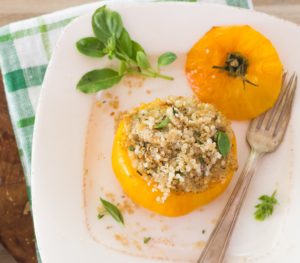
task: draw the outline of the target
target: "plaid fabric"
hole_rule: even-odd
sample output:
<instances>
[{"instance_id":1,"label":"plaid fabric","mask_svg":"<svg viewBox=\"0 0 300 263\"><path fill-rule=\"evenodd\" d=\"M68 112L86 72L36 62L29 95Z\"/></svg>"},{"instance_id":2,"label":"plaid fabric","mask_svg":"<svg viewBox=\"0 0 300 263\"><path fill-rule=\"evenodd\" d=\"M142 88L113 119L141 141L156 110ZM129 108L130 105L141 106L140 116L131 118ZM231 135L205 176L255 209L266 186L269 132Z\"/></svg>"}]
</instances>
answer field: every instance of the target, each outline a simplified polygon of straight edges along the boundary
<instances>
[{"instance_id":1,"label":"plaid fabric","mask_svg":"<svg viewBox=\"0 0 300 263\"><path fill-rule=\"evenodd\" d=\"M19 151L21 161L23 165L26 180L29 199L31 201L30 187L31 183L30 172L32 140L33 130L35 119L35 114L41 87L46 69L56 42L65 27L76 17L94 9L99 6L99 2L68 9L39 17L14 23L4 27L0 28L0 66L2 73L9 111ZM252 8L252 4L251 0L198 0L200 2L219 3L246 8ZM197 0L182 0L183 1L197 2Z\"/></svg>"}]
</instances>

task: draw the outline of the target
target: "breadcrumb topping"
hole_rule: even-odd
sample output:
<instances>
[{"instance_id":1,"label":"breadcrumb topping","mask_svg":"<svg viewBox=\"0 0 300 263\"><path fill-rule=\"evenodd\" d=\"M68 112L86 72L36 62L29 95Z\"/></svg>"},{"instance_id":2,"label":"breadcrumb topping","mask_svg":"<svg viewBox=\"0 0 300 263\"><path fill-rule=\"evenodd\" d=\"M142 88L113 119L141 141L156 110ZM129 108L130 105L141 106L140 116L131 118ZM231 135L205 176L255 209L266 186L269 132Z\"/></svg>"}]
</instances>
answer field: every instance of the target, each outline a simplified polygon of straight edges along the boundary
<instances>
[{"instance_id":1,"label":"breadcrumb topping","mask_svg":"<svg viewBox=\"0 0 300 263\"><path fill-rule=\"evenodd\" d=\"M224 131L231 139L233 135L230 124L222 114L215 109L215 107L209 104L201 103L195 98L177 97L169 97L165 100L158 99L154 102L133 110L126 115L131 120L125 129L128 137L124 146L128 148L129 156L136 170L152 187L152 191L159 191L163 194L157 198L157 201L163 203L167 199L171 192L200 192L206 189L210 183L222 181L226 176L224 172L226 167L230 166L236 169L236 162L230 153L226 158L218 151L216 140L216 135L218 131Z\"/></svg>"}]
</instances>

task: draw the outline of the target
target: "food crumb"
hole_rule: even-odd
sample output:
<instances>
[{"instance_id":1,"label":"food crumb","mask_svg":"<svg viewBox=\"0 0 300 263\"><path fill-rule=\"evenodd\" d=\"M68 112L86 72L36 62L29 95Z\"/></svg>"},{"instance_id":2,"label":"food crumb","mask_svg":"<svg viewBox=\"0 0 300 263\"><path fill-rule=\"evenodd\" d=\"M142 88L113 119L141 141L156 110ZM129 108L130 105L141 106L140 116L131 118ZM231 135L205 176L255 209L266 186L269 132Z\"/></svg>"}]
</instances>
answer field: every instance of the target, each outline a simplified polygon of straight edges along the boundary
<instances>
[{"instance_id":1,"label":"food crumb","mask_svg":"<svg viewBox=\"0 0 300 263\"><path fill-rule=\"evenodd\" d=\"M106 226L107 231L108 230L112 228L112 226L110 225L108 226Z\"/></svg>"},{"instance_id":2,"label":"food crumb","mask_svg":"<svg viewBox=\"0 0 300 263\"><path fill-rule=\"evenodd\" d=\"M111 112L110 115L110 116L114 116L115 114L115 112Z\"/></svg>"},{"instance_id":3,"label":"food crumb","mask_svg":"<svg viewBox=\"0 0 300 263\"><path fill-rule=\"evenodd\" d=\"M155 213L151 213L153 214L149 214L151 215L148 217L153 218L157 215Z\"/></svg>"},{"instance_id":4,"label":"food crumb","mask_svg":"<svg viewBox=\"0 0 300 263\"><path fill-rule=\"evenodd\" d=\"M128 246L129 244L129 242L127 238L119 234L115 234L115 239L120 242L123 246Z\"/></svg>"},{"instance_id":5,"label":"food crumb","mask_svg":"<svg viewBox=\"0 0 300 263\"><path fill-rule=\"evenodd\" d=\"M206 246L206 242L204 241L199 241L195 243L195 246L198 248L204 248Z\"/></svg>"},{"instance_id":6,"label":"food crumb","mask_svg":"<svg viewBox=\"0 0 300 263\"><path fill-rule=\"evenodd\" d=\"M204 228L202 231L202 234L206 234L204 233L206 232Z\"/></svg>"},{"instance_id":7,"label":"food crumb","mask_svg":"<svg viewBox=\"0 0 300 263\"><path fill-rule=\"evenodd\" d=\"M146 90L146 93L150 95L152 93L151 90Z\"/></svg>"},{"instance_id":8,"label":"food crumb","mask_svg":"<svg viewBox=\"0 0 300 263\"><path fill-rule=\"evenodd\" d=\"M99 153L98 156L98 160L104 160L105 159L105 155L103 153Z\"/></svg>"},{"instance_id":9,"label":"food crumb","mask_svg":"<svg viewBox=\"0 0 300 263\"><path fill-rule=\"evenodd\" d=\"M103 218L103 217L106 213L106 212L105 208L101 205L100 204L97 208L97 218L99 219Z\"/></svg>"},{"instance_id":10,"label":"food crumb","mask_svg":"<svg viewBox=\"0 0 300 263\"><path fill-rule=\"evenodd\" d=\"M129 214L133 214L134 212L134 208L133 204L128 201L129 200L123 200L125 201L121 204L120 205L120 210L128 213Z\"/></svg>"},{"instance_id":11,"label":"food crumb","mask_svg":"<svg viewBox=\"0 0 300 263\"><path fill-rule=\"evenodd\" d=\"M105 97L110 99L114 97L113 96L110 92L105 92Z\"/></svg>"},{"instance_id":12,"label":"food crumb","mask_svg":"<svg viewBox=\"0 0 300 263\"><path fill-rule=\"evenodd\" d=\"M164 232L168 230L169 228L169 226L167 225L163 225L161 229L162 232Z\"/></svg>"},{"instance_id":13,"label":"food crumb","mask_svg":"<svg viewBox=\"0 0 300 263\"><path fill-rule=\"evenodd\" d=\"M144 227L143 227L139 230L142 232L144 232L148 229Z\"/></svg>"},{"instance_id":14,"label":"food crumb","mask_svg":"<svg viewBox=\"0 0 300 263\"><path fill-rule=\"evenodd\" d=\"M142 87L145 79L145 77L133 75L129 75L131 76L126 76L123 80L123 85L129 88L138 88Z\"/></svg>"},{"instance_id":15,"label":"food crumb","mask_svg":"<svg viewBox=\"0 0 300 263\"><path fill-rule=\"evenodd\" d=\"M119 100L117 99L115 99L109 102L109 106L110 106L114 109L118 109L119 107Z\"/></svg>"},{"instance_id":16,"label":"food crumb","mask_svg":"<svg viewBox=\"0 0 300 263\"><path fill-rule=\"evenodd\" d=\"M173 242L170 240L166 238L160 238L156 239L155 240L153 238L153 241L155 241L156 244L162 244L166 246L173 247L175 246L174 242Z\"/></svg>"},{"instance_id":17,"label":"food crumb","mask_svg":"<svg viewBox=\"0 0 300 263\"><path fill-rule=\"evenodd\" d=\"M141 251L142 249L142 248L138 241L134 240L136 241L133 242L135 246L137 249L137 250Z\"/></svg>"},{"instance_id":18,"label":"food crumb","mask_svg":"<svg viewBox=\"0 0 300 263\"><path fill-rule=\"evenodd\" d=\"M118 109L119 107L119 97L117 95L113 95L113 94L109 92L105 92L103 96L108 100L100 100L96 101L96 107L97 105L100 109L103 105L104 107L104 104L108 103L108 106L113 109Z\"/></svg>"},{"instance_id":19,"label":"food crumb","mask_svg":"<svg viewBox=\"0 0 300 263\"><path fill-rule=\"evenodd\" d=\"M215 218L210 221L212 224L216 224L218 220L219 219Z\"/></svg>"},{"instance_id":20,"label":"food crumb","mask_svg":"<svg viewBox=\"0 0 300 263\"><path fill-rule=\"evenodd\" d=\"M111 193L107 192L109 193L105 193L105 197L108 199L112 200L112 202L115 202L116 200L115 194Z\"/></svg>"},{"instance_id":21,"label":"food crumb","mask_svg":"<svg viewBox=\"0 0 300 263\"><path fill-rule=\"evenodd\" d=\"M108 101L104 100L102 101L98 101L96 102L96 106L100 108Z\"/></svg>"},{"instance_id":22,"label":"food crumb","mask_svg":"<svg viewBox=\"0 0 300 263\"><path fill-rule=\"evenodd\" d=\"M97 101L96 104L96 106L100 108L101 106L102 108L103 103L101 101Z\"/></svg>"}]
</instances>

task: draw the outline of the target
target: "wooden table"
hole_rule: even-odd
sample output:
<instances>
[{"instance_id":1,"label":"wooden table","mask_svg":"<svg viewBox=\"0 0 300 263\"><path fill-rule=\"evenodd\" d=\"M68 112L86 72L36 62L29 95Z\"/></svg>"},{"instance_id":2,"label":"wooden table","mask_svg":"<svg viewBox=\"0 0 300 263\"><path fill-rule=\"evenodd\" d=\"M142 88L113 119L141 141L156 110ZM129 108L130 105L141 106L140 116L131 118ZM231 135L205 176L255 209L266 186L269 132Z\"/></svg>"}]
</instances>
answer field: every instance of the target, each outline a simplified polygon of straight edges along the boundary
<instances>
[{"instance_id":1,"label":"wooden table","mask_svg":"<svg viewBox=\"0 0 300 263\"><path fill-rule=\"evenodd\" d=\"M11 256L0 246L0 263L12 263L16 261L24 263L32 262L36 262L34 243L34 238L31 214L28 210L28 204L24 179L21 165L19 159L14 136L9 117L2 83L0 80L0 241L2 244L12 256ZM14 21L39 15L71 6L95 1L93 0L42 0L25 0L1 0L0 19L0 26ZM264 12L293 21L300 24L300 0L253 0L255 9Z\"/></svg>"}]
</instances>

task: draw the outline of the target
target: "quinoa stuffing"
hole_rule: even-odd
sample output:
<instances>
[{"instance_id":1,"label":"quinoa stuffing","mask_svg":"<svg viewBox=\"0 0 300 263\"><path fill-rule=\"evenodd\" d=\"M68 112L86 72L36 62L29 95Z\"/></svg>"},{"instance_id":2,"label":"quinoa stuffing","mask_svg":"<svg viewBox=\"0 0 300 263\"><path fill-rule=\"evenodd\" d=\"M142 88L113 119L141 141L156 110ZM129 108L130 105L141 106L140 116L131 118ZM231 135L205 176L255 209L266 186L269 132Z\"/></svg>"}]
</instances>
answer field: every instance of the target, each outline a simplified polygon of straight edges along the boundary
<instances>
[{"instance_id":1,"label":"quinoa stuffing","mask_svg":"<svg viewBox=\"0 0 300 263\"><path fill-rule=\"evenodd\" d=\"M164 203L172 191L177 193L192 192L197 193L205 190L213 183L222 182L226 175L225 171L227 168L236 169L237 165L236 161L230 149L230 139L234 136L230 126L230 122L218 111L212 105L199 102L197 98L175 97L169 97L165 100L157 99L154 103L146 104L129 112L125 118L130 118L126 128L127 139L124 143L134 167L138 173L152 187L152 191L159 191L163 194L157 198L157 202ZM218 145L218 137L219 133L226 137L228 142L228 153Z\"/></svg>"}]
</instances>

